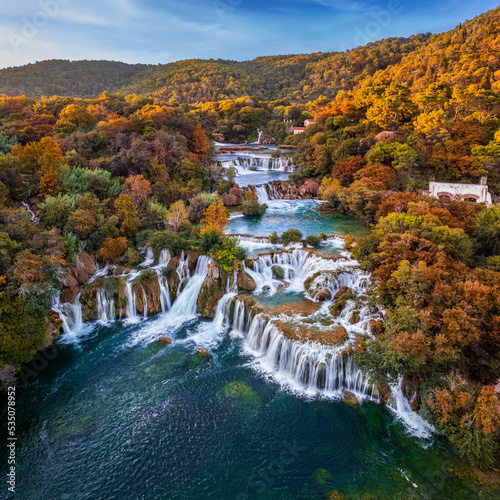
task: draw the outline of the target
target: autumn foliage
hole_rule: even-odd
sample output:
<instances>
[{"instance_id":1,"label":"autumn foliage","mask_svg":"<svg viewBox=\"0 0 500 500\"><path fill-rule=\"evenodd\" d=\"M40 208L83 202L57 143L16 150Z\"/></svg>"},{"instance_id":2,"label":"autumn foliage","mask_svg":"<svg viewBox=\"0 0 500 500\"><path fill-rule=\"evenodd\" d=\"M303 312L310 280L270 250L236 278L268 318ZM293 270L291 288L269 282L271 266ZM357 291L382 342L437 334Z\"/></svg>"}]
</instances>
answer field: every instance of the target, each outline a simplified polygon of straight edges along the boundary
<instances>
[{"instance_id":1,"label":"autumn foliage","mask_svg":"<svg viewBox=\"0 0 500 500\"><path fill-rule=\"evenodd\" d=\"M127 250L128 246L127 238L123 237L119 237L117 238L107 238L103 246L98 250L97 254L98 258L104 262L118 262L123 256Z\"/></svg>"}]
</instances>

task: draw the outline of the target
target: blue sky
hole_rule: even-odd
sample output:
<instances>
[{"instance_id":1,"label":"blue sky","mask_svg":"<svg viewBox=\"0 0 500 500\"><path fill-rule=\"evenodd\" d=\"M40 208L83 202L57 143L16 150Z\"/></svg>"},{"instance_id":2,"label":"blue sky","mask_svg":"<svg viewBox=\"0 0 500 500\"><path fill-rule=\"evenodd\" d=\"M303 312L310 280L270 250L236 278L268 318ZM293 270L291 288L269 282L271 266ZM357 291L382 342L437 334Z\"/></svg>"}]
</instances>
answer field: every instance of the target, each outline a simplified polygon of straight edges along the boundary
<instances>
[{"instance_id":1,"label":"blue sky","mask_svg":"<svg viewBox=\"0 0 500 500\"><path fill-rule=\"evenodd\" d=\"M491 0L273 0L84 0L24 0L4 4L0 21L0 67L18 66L47 59L101 59L122 61L130 63L162 63L191 58L217 58L243 60L265 55L337 51L391 36L403 36L423 32L441 32L453 28L459 23L497 6L499 2Z\"/></svg>"}]
</instances>

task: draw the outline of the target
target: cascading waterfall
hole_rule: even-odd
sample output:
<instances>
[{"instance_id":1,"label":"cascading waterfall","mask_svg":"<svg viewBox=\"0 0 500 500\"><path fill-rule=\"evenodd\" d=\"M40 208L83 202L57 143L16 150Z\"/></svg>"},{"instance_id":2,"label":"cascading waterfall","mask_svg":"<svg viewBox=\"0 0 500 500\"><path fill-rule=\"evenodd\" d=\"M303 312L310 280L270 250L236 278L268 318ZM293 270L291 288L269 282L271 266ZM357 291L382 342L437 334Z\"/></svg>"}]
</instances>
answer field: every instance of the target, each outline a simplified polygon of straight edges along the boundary
<instances>
[{"instance_id":1,"label":"cascading waterfall","mask_svg":"<svg viewBox=\"0 0 500 500\"><path fill-rule=\"evenodd\" d=\"M29 214L30 214L32 222L37 223L40 221L40 220L31 209L29 204L25 202L23 202L22 201L21 206L26 209Z\"/></svg>"},{"instance_id":2,"label":"cascading waterfall","mask_svg":"<svg viewBox=\"0 0 500 500\"><path fill-rule=\"evenodd\" d=\"M261 138L263 134L264 131L263 128L259 128L258 131L258 138L257 143L260 144L261 144Z\"/></svg>"},{"instance_id":3,"label":"cascading waterfall","mask_svg":"<svg viewBox=\"0 0 500 500\"><path fill-rule=\"evenodd\" d=\"M239 175L243 175L251 173L255 171L274 171L291 172L295 171L295 167L291 159L283 156L279 157L273 157L266 155L256 155L241 156L231 159L225 159L221 161L222 166L227 169L232 167L236 168Z\"/></svg>"},{"instance_id":4,"label":"cascading waterfall","mask_svg":"<svg viewBox=\"0 0 500 500\"><path fill-rule=\"evenodd\" d=\"M168 264L171 258L171 255L168 249L163 249L160 253L159 258L158 267L164 267L168 266Z\"/></svg>"},{"instance_id":5,"label":"cascading waterfall","mask_svg":"<svg viewBox=\"0 0 500 500\"><path fill-rule=\"evenodd\" d=\"M167 312L171 307L171 299L170 295L169 286L166 277L162 276L160 271L158 273L158 279L160 290L160 300L162 312L163 313Z\"/></svg>"},{"instance_id":6,"label":"cascading waterfall","mask_svg":"<svg viewBox=\"0 0 500 500\"><path fill-rule=\"evenodd\" d=\"M267 191L266 185L261 185L263 186L256 186L255 192L258 197L258 202L262 204L267 203L265 202L270 201L269 195Z\"/></svg>"},{"instance_id":7,"label":"cascading waterfall","mask_svg":"<svg viewBox=\"0 0 500 500\"><path fill-rule=\"evenodd\" d=\"M129 278L126 285L126 294L127 304L126 308L127 320L130 322L136 322L139 320L138 317L136 302L136 296L133 290L133 278L131 279Z\"/></svg>"},{"instance_id":8,"label":"cascading waterfall","mask_svg":"<svg viewBox=\"0 0 500 500\"><path fill-rule=\"evenodd\" d=\"M328 290L332 299L333 299L339 290L343 287L349 287L353 286L355 270L353 269L347 269L337 271L339 272L321 274L315 279L310 288L310 298L316 302L320 293L324 290Z\"/></svg>"},{"instance_id":9,"label":"cascading waterfall","mask_svg":"<svg viewBox=\"0 0 500 500\"><path fill-rule=\"evenodd\" d=\"M140 287L142 288L143 296L143 315L144 319L147 319L148 311L148 304L146 292L145 293L144 287Z\"/></svg>"},{"instance_id":10,"label":"cascading waterfall","mask_svg":"<svg viewBox=\"0 0 500 500\"><path fill-rule=\"evenodd\" d=\"M97 307L98 323L105 324L109 322L114 321L115 317L115 312L114 301L112 297L110 298L108 294L105 289L101 289L97 291L96 300L97 298Z\"/></svg>"},{"instance_id":11,"label":"cascading waterfall","mask_svg":"<svg viewBox=\"0 0 500 500\"><path fill-rule=\"evenodd\" d=\"M232 286L230 283L230 278L227 279L226 292L217 305L213 321L210 323L204 323L199 326L195 334L188 337L187 342L194 342L196 345L206 347L215 347L220 337L224 332L226 327L230 325L229 318L231 304L238 292L237 281L237 274L235 271Z\"/></svg>"},{"instance_id":12,"label":"cascading waterfall","mask_svg":"<svg viewBox=\"0 0 500 500\"><path fill-rule=\"evenodd\" d=\"M82 306L80 302L80 292L72 303L61 304L59 297L54 301L53 310L58 312L63 323L63 330L66 335L76 334L83 326Z\"/></svg>"},{"instance_id":13,"label":"cascading waterfall","mask_svg":"<svg viewBox=\"0 0 500 500\"><path fill-rule=\"evenodd\" d=\"M388 407L394 410L396 414L410 430L416 437L429 438L435 430L431 425L427 422L417 413L411 408L411 404L404 395L402 390L403 376L399 375L397 383L391 385L391 395L387 403Z\"/></svg>"},{"instance_id":14,"label":"cascading waterfall","mask_svg":"<svg viewBox=\"0 0 500 500\"><path fill-rule=\"evenodd\" d=\"M163 313L167 312L171 307L171 300L169 287L168 282L166 278L163 274L163 270L167 267L171 259L171 255L168 249L164 249L160 252L158 264L155 269L158 277L158 281L160 289L160 300L162 312Z\"/></svg>"},{"instance_id":15,"label":"cascading waterfall","mask_svg":"<svg viewBox=\"0 0 500 500\"><path fill-rule=\"evenodd\" d=\"M181 291L184 284L190 279L189 266L188 267L189 259L189 253L182 251L178 267L177 267L176 271L179 277L179 282L177 292L178 296Z\"/></svg>"},{"instance_id":16,"label":"cascading waterfall","mask_svg":"<svg viewBox=\"0 0 500 500\"><path fill-rule=\"evenodd\" d=\"M233 332L243 336L245 348L256 357L260 366L267 372L272 374L277 380L302 392L333 397L339 397L345 389L362 397L367 397L375 400L379 399L377 387L369 383L369 379L354 362L351 354L334 347L296 341L285 337L271 320L259 314L252 319L245 314L244 302L236 299L235 304L232 324Z\"/></svg>"},{"instance_id":17,"label":"cascading waterfall","mask_svg":"<svg viewBox=\"0 0 500 500\"><path fill-rule=\"evenodd\" d=\"M210 257L201 255L198 259L196 269L194 274L176 300L171 308L168 312L167 315L174 318L178 317L195 316L197 313L197 299L202 286L208 272L208 265L210 261Z\"/></svg>"},{"instance_id":18,"label":"cascading waterfall","mask_svg":"<svg viewBox=\"0 0 500 500\"><path fill-rule=\"evenodd\" d=\"M260 256L253 264L253 270L245 266L245 271L253 278L257 285L256 293L261 293L266 286L272 295L277 289L283 282L287 283L289 291L298 292L304 292L304 283L307 277L318 271L335 271L342 268L346 268L346 260L338 260L324 259L301 249L294 249L293 251L276 253L273 255L268 254ZM273 266L278 266L282 268L284 272L284 277L282 281L273 278Z\"/></svg>"},{"instance_id":19,"label":"cascading waterfall","mask_svg":"<svg viewBox=\"0 0 500 500\"><path fill-rule=\"evenodd\" d=\"M237 299L235 302L233 318L232 327L233 325L233 332L242 335L245 333L245 324L246 326L245 317L245 307L243 301Z\"/></svg>"},{"instance_id":20,"label":"cascading waterfall","mask_svg":"<svg viewBox=\"0 0 500 500\"><path fill-rule=\"evenodd\" d=\"M155 260L153 251L151 247L148 247L146 250L145 261L141 263L138 267L147 267L151 266L154 262Z\"/></svg>"}]
</instances>

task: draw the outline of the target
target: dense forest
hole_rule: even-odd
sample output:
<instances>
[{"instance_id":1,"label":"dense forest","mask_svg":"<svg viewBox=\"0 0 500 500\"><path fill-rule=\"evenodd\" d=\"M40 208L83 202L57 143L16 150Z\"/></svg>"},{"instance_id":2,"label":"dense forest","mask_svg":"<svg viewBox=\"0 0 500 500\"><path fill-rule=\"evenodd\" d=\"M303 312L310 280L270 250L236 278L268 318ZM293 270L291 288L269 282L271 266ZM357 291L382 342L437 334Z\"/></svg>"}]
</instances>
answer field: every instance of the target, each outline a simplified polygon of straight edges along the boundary
<instances>
[{"instance_id":1,"label":"dense forest","mask_svg":"<svg viewBox=\"0 0 500 500\"><path fill-rule=\"evenodd\" d=\"M0 369L3 375L29 361L44 342L47 315L66 278L65 269L83 248L101 261L133 266L141 262L140 247L169 248L174 256L189 248L208 254L228 272L237 267L245 254L235 241L223 235L228 215L225 206L239 205L246 214L262 212L252 192L244 192L211 158L210 136L220 135L232 142L256 139L257 128L264 128L266 137L297 148L292 185L312 179L320 184L326 210L350 212L372 226L371 235L356 242L350 237L346 243L375 281L373 293L386 310L386 321L373 342L356 346L356 360L382 388L401 375L419 392L414 405L476 465L489 466L497 464L500 426L500 208L456 200L430 198L425 194L430 180L478 183L485 176L496 202L500 193L500 123L499 8L444 34L383 41L342 54L260 58L252 62L190 61L157 67L113 70L105 64L88 62L89 70L78 85L79 63L54 62L1 72L0 80L0 178ZM291 127L313 117L317 120L301 134L291 135ZM48 81L66 80L59 91L51 90ZM124 87L127 92L102 91L103 86ZM63 94L92 96L85 100Z\"/></svg>"}]
</instances>

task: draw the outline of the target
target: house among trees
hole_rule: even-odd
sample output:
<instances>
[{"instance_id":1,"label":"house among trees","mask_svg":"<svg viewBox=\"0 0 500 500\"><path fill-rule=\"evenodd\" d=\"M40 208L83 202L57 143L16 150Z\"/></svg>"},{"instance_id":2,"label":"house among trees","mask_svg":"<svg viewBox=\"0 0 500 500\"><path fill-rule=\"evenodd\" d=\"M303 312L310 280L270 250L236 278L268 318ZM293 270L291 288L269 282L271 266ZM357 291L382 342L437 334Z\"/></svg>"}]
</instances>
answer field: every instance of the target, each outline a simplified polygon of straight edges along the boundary
<instances>
[{"instance_id":1,"label":"house among trees","mask_svg":"<svg viewBox=\"0 0 500 500\"><path fill-rule=\"evenodd\" d=\"M487 178L482 176L480 184L463 184L459 183L455 184L451 183L434 182L430 182L429 187L429 194L435 198L439 198L447 196L451 199L471 200L477 203L484 203L488 205L492 205L492 197L488 190Z\"/></svg>"},{"instance_id":2,"label":"house among trees","mask_svg":"<svg viewBox=\"0 0 500 500\"><path fill-rule=\"evenodd\" d=\"M308 126L316 124L316 120L310 119L308 119L304 121L304 127L294 127L293 130L294 135L296 135L302 133Z\"/></svg>"}]
</instances>

